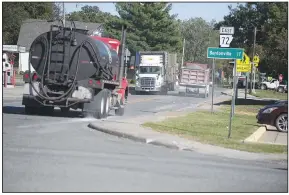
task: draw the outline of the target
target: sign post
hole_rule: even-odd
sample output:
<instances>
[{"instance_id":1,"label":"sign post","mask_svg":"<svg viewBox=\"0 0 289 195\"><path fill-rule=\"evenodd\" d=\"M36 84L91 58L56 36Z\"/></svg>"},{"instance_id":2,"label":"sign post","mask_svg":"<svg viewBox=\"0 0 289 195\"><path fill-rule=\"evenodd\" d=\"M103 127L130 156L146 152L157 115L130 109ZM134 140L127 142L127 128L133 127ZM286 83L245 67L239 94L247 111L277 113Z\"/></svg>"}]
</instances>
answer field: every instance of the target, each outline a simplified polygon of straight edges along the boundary
<instances>
[{"instance_id":1,"label":"sign post","mask_svg":"<svg viewBox=\"0 0 289 195\"><path fill-rule=\"evenodd\" d=\"M236 77L237 72L236 69L237 71L236 64L236 60L234 60L234 69L233 67L234 75L233 90L234 92L232 98L231 107L230 114L229 125L228 138L232 137L231 136L232 125L232 121L235 110L235 106L236 92L236 88L237 84L236 80L237 76Z\"/></svg>"},{"instance_id":2,"label":"sign post","mask_svg":"<svg viewBox=\"0 0 289 195\"><path fill-rule=\"evenodd\" d=\"M215 74L215 58L213 58L213 62L212 73L212 98L211 109L211 113L213 113L213 104L214 92L214 88Z\"/></svg>"},{"instance_id":3,"label":"sign post","mask_svg":"<svg viewBox=\"0 0 289 195\"><path fill-rule=\"evenodd\" d=\"M256 69L258 66L260 60L258 54L256 54L253 59L254 71L254 77L253 84L254 82L253 87L253 93L255 93L255 89L256 75Z\"/></svg>"},{"instance_id":4,"label":"sign post","mask_svg":"<svg viewBox=\"0 0 289 195\"><path fill-rule=\"evenodd\" d=\"M231 109L230 115L229 130L228 138L230 138L231 134L232 122L233 113L235 105L235 100L236 90L235 92L236 86L236 74L237 70L236 61L237 60L243 59L244 53L243 49L239 48L215 48L209 47L207 51L207 58L220 59L234 59L234 79L233 94L234 94L232 98ZM214 62L213 65L214 67ZM213 101L212 104L213 106Z\"/></svg>"},{"instance_id":5,"label":"sign post","mask_svg":"<svg viewBox=\"0 0 289 195\"><path fill-rule=\"evenodd\" d=\"M233 39L234 29L234 27L222 27L221 26L220 31L219 48L229 48L231 43ZM227 57L230 57L230 53L228 52L232 52L231 50L227 50L213 51L213 49L212 47L209 55L209 50L208 51L208 59L210 54L211 55L216 55L216 58L221 59L232 59ZM213 113L214 97L215 76L215 58L213 58L212 75L212 98L211 109L211 113ZM223 55L223 54L224 52L228 53ZM226 58L222 58L222 55L224 57ZM234 50L233 53L235 52Z\"/></svg>"}]
</instances>

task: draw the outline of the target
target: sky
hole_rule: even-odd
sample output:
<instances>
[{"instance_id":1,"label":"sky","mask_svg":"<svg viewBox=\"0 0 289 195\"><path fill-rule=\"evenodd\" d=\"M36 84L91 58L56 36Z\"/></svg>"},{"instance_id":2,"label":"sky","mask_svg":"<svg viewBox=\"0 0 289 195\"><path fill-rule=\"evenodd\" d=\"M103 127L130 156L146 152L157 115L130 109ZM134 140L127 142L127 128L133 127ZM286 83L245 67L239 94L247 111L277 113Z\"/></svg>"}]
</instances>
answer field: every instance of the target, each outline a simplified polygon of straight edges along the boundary
<instances>
[{"instance_id":1,"label":"sky","mask_svg":"<svg viewBox=\"0 0 289 195\"><path fill-rule=\"evenodd\" d=\"M210 21L212 20L221 21L225 15L229 14L229 11L228 6L231 5L234 7L238 6L236 2L232 3L227 2L225 3L195 3L191 2L193 3L173 3L172 7L171 14L178 14L178 18L182 20L188 19L196 17L200 17L209 22ZM69 13L73 11L79 11L82 6L87 5L93 6L95 5L99 7L101 11L108 12L114 15L118 15L118 14L113 3L65 3L65 13Z\"/></svg>"}]
</instances>

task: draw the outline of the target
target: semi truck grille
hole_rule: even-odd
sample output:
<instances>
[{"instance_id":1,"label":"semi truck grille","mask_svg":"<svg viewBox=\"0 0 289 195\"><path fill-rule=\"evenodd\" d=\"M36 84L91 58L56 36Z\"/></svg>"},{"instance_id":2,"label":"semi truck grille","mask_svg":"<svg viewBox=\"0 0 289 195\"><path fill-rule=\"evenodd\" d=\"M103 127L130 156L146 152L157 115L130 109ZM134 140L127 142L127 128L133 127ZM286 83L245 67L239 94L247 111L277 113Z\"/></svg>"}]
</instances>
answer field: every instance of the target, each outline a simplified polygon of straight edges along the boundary
<instances>
[{"instance_id":1,"label":"semi truck grille","mask_svg":"<svg viewBox=\"0 0 289 195\"><path fill-rule=\"evenodd\" d=\"M147 77L143 77L145 78L141 78L141 86L150 87L151 86L155 86L155 78Z\"/></svg>"}]
</instances>

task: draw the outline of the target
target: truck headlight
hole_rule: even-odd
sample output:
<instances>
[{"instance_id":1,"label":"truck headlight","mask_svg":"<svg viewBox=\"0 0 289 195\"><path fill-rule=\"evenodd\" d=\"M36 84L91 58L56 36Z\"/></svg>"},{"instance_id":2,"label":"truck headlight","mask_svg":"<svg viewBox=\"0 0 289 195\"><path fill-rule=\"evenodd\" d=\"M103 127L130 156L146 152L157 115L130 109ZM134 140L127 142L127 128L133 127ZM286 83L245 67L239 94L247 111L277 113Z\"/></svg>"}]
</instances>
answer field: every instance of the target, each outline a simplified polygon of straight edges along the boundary
<instances>
[{"instance_id":1,"label":"truck headlight","mask_svg":"<svg viewBox=\"0 0 289 195\"><path fill-rule=\"evenodd\" d=\"M268 114L277 109L277 107L271 107L273 108L268 108L263 111L263 113L267 113Z\"/></svg>"}]
</instances>

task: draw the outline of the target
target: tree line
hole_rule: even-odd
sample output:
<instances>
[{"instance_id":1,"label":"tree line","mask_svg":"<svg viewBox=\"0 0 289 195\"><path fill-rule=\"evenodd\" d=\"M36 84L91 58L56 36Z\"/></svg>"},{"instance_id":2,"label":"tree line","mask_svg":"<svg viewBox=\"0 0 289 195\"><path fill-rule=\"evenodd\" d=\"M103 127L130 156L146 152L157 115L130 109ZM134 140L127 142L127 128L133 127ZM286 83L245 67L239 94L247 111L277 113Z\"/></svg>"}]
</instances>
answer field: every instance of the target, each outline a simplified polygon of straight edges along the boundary
<instances>
[{"instance_id":1,"label":"tree line","mask_svg":"<svg viewBox=\"0 0 289 195\"><path fill-rule=\"evenodd\" d=\"M231 26L235 27L235 32L234 39L231 46L245 48L247 54L251 55L253 46L253 28L257 26L256 47L256 52L260 57L261 61L259 67L260 71L265 72L272 75L282 73L287 75L288 63L288 39L287 35L288 25L287 16L288 4L276 2L272 3L252 3L240 4L235 8L229 7L230 13L220 22L212 21L208 22L201 18L191 18L187 20L178 20L176 15L169 14L172 8L172 4L163 2L153 3L124 3L120 2L114 4L119 15L117 16L102 11L96 6L83 6L80 11L75 11L66 15L67 20L97 23L103 23L105 27L104 36L119 39L121 38L121 25L126 24L128 28L127 37L127 46L132 53L142 50L156 51L161 50L179 53L179 63L181 58L183 38L186 40L184 61L191 61L201 63L207 63L211 64L211 60L207 59L207 47L218 47L219 43L219 34L218 30L220 26ZM15 3L5 2L3 5L3 38L4 44L17 44L18 36L22 21L28 18L49 20L61 18L61 12L57 3L47 2L48 3L19 2ZM226 70L230 70L227 60L217 60L217 67Z\"/></svg>"}]
</instances>

